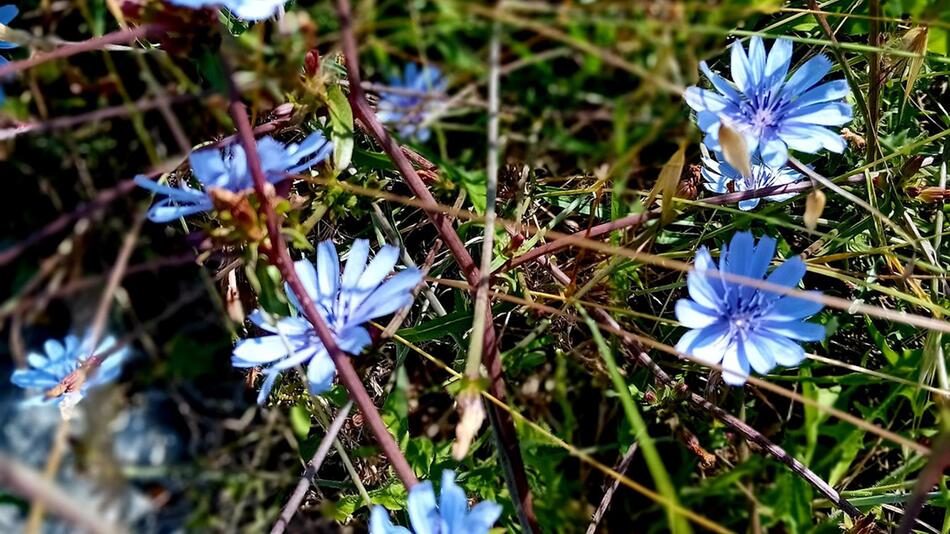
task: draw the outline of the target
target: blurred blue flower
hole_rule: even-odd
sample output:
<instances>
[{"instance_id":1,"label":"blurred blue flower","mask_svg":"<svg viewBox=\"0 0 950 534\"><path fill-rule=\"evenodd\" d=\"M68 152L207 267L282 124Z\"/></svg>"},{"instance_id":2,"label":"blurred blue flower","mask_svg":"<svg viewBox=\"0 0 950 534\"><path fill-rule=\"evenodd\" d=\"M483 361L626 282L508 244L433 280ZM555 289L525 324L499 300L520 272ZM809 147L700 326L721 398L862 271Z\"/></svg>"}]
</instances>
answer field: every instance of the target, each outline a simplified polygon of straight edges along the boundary
<instances>
[{"instance_id":1,"label":"blurred blue flower","mask_svg":"<svg viewBox=\"0 0 950 534\"><path fill-rule=\"evenodd\" d=\"M243 20L252 21L261 21L276 15L279 8L283 7L286 0L168 0L172 4L192 9L199 9L225 7L236 17Z\"/></svg>"},{"instance_id":2,"label":"blurred blue flower","mask_svg":"<svg viewBox=\"0 0 950 534\"><path fill-rule=\"evenodd\" d=\"M308 259L295 262L295 269L308 294L332 332L339 347L347 353L358 354L372 341L369 333L362 325L370 320L384 316L411 304L414 297L412 290L421 282L422 274L418 269L410 268L401 271L384 281L392 271L399 257L399 248L385 245L367 265L370 243L362 238L354 241L341 277L339 260L335 247L330 240L318 244L316 268ZM335 375L335 365L304 314L302 307L289 285L284 284L287 295L298 315L271 322L260 309L250 314L250 321L273 335L239 341L233 352L232 363L235 367L245 368L269 365L264 369L265 379L258 397L259 404L265 401L277 377L281 372L309 361L307 375L310 393L319 394L329 390Z\"/></svg>"},{"instance_id":3,"label":"blurred blue flower","mask_svg":"<svg viewBox=\"0 0 950 534\"><path fill-rule=\"evenodd\" d=\"M487 534L502 512L501 506L491 501L480 502L469 511L467 497L461 487L455 484L455 472L446 469L442 474L441 495L437 503L431 481L420 482L410 490L408 498L408 512L413 530L393 525L385 508L377 505L373 508L370 523L370 534L452 534Z\"/></svg>"},{"instance_id":4,"label":"blurred blue flower","mask_svg":"<svg viewBox=\"0 0 950 534\"><path fill-rule=\"evenodd\" d=\"M760 374L767 374L775 365L796 366L804 359L804 349L795 341L819 341L825 338L825 329L821 324L803 321L824 308L820 303L753 287L736 281L723 279L722 272L791 288L797 287L807 269L799 255L790 258L766 275L777 241L764 235L756 245L751 232L737 232L729 245L723 245L718 270L705 246L698 251L693 272L688 273L687 284L690 298L679 299L675 307L677 320L690 330L677 342L676 351L710 364L721 364L724 369L723 380L730 385L744 385L751 368Z\"/></svg>"},{"instance_id":5,"label":"blurred blue flower","mask_svg":"<svg viewBox=\"0 0 950 534\"><path fill-rule=\"evenodd\" d=\"M711 155L707 152L702 156L703 166L701 173L704 179L704 185L710 191L721 194L751 190L794 183L804 179L803 175L787 166L772 167L763 163L757 158L753 158L751 166L751 176L747 178L742 176L740 172L727 163L721 156ZM751 210L759 204L760 198L753 198L740 201L737 206L742 210ZM764 199L772 201L784 201L795 196L795 193L770 195Z\"/></svg>"},{"instance_id":6,"label":"blurred blue flower","mask_svg":"<svg viewBox=\"0 0 950 534\"><path fill-rule=\"evenodd\" d=\"M198 182L203 186L203 190L193 188L184 183L177 187L161 185L141 175L135 177L135 184L166 197L150 208L147 216L154 222L166 222L188 215L209 211L213 206L208 190L217 188L238 192L253 188L253 181L246 159L245 151L239 143L234 143L222 149L215 148L193 151L189 158L193 173ZM269 182L277 183L322 161L333 151L332 143L326 139L321 132L314 132L301 142L285 145L269 136L257 140L257 148L263 170Z\"/></svg>"},{"instance_id":7,"label":"blurred blue flower","mask_svg":"<svg viewBox=\"0 0 950 534\"><path fill-rule=\"evenodd\" d=\"M44 393L60 384L68 375L77 370L88 357L112 350L117 340L111 336L104 337L94 351L89 350L89 341L84 342L74 335L69 335L62 342L55 340L48 340L44 343L43 352L30 352L27 356L28 368L14 371L10 379L13 384L22 388L40 390L39 394L28 398L23 404L34 405L57 403L62 407L74 405L85 396L88 390L116 380L121 373L121 369L130 351L124 346L104 359L97 369L88 376L77 391L64 392L57 397L47 398Z\"/></svg>"},{"instance_id":8,"label":"blurred blue flower","mask_svg":"<svg viewBox=\"0 0 950 534\"><path fill-rule=\"evenodd\" d=\"M4 5L0 7L0 25L7 26L18 14L18 8L13 5ZM0 40L0 50L18 48L18 44L13 43ZM5 94L1 85L0 87L0 104L2 104L5 99ZM0 56L0 66L9 62L5 57Z\"/></svg>"},{"instance_id":9,"label":"blurred blue flower","mask_svg":"<svg viewBox=\"0 0 950 534\"><path fill-rule=\"evenodd\" d=\"M752 153L759 152L763 162L777 169L787 162L789 149L815 154L823 148L838 153L842 153L847 145L841 136L827 127L842 126L852 120L852 108L844 99L850 93L846 80L835 80L815 86L830 70L832 63L827 57L819 55L810 59L788 77L792 52L792 43L784 39L777 39L767 55L760 37L751 37L748 54L738 41L731 46L731 83L710 70L705 61L699 64L716 91L690 87L685 92L686 103L697 112L697 124L705 134L704 142L713 151L721 151L718 138L720 124L724 123L744 136Z\"/></svg>"},{"instance_id":10,"label":"blurred blue flower","mask_svg":"<svg viewBox=\"0 0 950 534\"><path fill-rule=\"evenodd\" d=\"M397 91L380 90L380 97L377 107L377 117L382 122L396 127L400 138L414 138L421 142L427 141L432 133L427 126L440 107L439 102L432 97L446 90L448 83L438 68L433 66L426 66L421 69L414 62L406 65L402 76L396 75L390 77L389 86Z\"/></svg>"}]
</instances>

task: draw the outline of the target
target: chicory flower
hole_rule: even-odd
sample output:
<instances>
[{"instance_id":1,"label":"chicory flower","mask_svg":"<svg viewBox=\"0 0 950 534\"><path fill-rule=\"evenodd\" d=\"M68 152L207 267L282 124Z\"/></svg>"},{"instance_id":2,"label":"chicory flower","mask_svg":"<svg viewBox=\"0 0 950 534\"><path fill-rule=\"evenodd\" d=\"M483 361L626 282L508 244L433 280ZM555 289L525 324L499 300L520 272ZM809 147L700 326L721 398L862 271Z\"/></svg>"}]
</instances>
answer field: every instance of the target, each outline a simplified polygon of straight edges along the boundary
<instances>
[{"instance_id":1,"label":"chicory flower","mask_svg":"<svg viewBox=\"0 0 950 534\"><path fill-rule=\"evenodd\" d=\"M751 164L751 176L745 177L723 159L704 151L702 174L705 187L712 192L720 194L745 191L795 183L804 179L803 175L788 166L774 167L768 165L753 157ZM739 201L738 206L741 210L751 210L759 204L760 198L752 198ZM795 192L768 196L765 200L776 201L783 201L795 197Z\"/></svg>"},{"instance_id":2,"label":"chicory flower","mask_svg":"<svg viewBox=\"0 0 950 534\"><path fill-rule=\"evenodd\" d=\"M404 138L414 138L421 142L427 141L432 133L427 126L441 106L429 93L443 93L449 84L438 68L428 65L420 69L415 63L410 63L405 66L403 75L393 75L389 81L389 86L397 91L380 90L380 99L377 105L377 117L381 122L395 126L400 136Z\"/></svg>"},{"instance_id":3,"label":"chicory flower","mask_svg":"<svg viewBox=\"0 0 950 534\"><path fill-rule=\"evenodd\" d=\"M804 359L804 351L798 341L819 341L825 339L825 330L822 325L804 320L824 308L821 303L750 286L739 281L723 278L722 273L759 280L789 288L797 287L805 273L805 262L798 256L793 256L767 274L776 246L775 239L765 236L756 244L751 232L737 232L728 246L723 244L718 270L705 246L698 251L694 268L686 278L690 298L679 299L675 307L677 320L689 329L676 344L677 351L709 364L721 364L724 370L722 378L729 385L743 385L752 369L761 375L770 372L776 364L788 367L797 365Z\"/></svg>"},{"instance_id":4,"label":"chicory flower","mask_svg":"<svg viewBox=\"0 0 950 534\"><path fill-rule=\"evenodd\" d=\"M373 341L364 324L373 319L387 315L412 303L413 289L422 281L422 272L415 268L405 269L388 278L398 260L399 248L385 245L367 265L370 243L362 238L353 242L342 276L336 248L330 240L318 244L316 266L308 260L295 261L295 269L308 294L335 337L336 344L347 353L358 354ZM270 321L262 309L251 313L250 320L271 335L239 341L233 352L232 365L241 368L264 366L265 379L258 397L259 404L265 401L277 377L282 371L307 363L308 388L313 395L323 393L331 387L336 370L332 359L304 314L301 304L289 285L285 285L287 295L298 316L281 318L275 322Z\"/></svg>"},{"instance_id":5,"label":"chicory flower","mask_svg":"<svg viewBox=\"0 0 950 534\"><path fill-rule=\"evenodd\" d=\"M173 4L182 7L193 9L215 8L222 7L226 8L236 17L243 20L257 22L275 16L280 8L284 5L286 0L168 0Z\"/></svg>"},{"instance_id":6,"label":"chicory flower","mask_svg":"<svg viewBox=\"0 0 950 534\"><path fill-rule=\"evenodd\" d=\"M751 37L748 55L742 45L736 41L731 48L731 82L713 72L704 61L699 65L716 90L688 87L684 96L688 105L697 112L697 123L705 135L704 143L712 151L721 152L718 134L722 123L743 135L752 154L758 152L763 163L778 169L787 162L789 149L813 154L825 149L841 154L847 146L844 139L830 127L842 126L852 120L852 108L844 99L850 93L846 80L836 80L816 85L831 70L832 62L822 54L811 58L788 77L792 53L792 42L778 38L767 55L761 37Z\"/></svg>"},{"instance_id":7,"label":"chicory flower","mask_svg":"<svg viewBox=\"0 0 950 534\"><path fill-rule=\"evenodd\" d=\"M213 208L213 202L208 190L218 188L236 193L253 188L253 181L243 147L238 142L221 149L215 148L193 151L189 158L193 174L204 190L193 188L184 183L177 187L158 184L141 175L135 178L135 184L165 197L149 209L148 218L154 222L167 222L188 215L209 211ZM319 132L314 132L299 143L284 144L267 135L257 141L257 149L260 157L262 169L268 181L273 184L279 183L291 175L308 169L326 159L332 153L333 145Z\"/></svg>"}]
</instances>

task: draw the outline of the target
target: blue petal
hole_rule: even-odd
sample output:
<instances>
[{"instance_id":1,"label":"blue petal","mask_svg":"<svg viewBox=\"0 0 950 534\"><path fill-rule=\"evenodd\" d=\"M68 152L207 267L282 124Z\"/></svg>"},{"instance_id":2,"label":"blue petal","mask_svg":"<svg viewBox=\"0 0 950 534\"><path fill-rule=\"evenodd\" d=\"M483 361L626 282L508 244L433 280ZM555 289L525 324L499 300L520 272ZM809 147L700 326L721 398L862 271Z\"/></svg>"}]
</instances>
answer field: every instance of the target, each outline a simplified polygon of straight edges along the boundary
<instances>
[{"instance_id":1,"label":"blue petal","mask_svg":"<svg viewBox=\"0 0 950 534\"><path fill-rule=\"evenodd\" d=\"M318 300L317 279L317 274L313 264L309 260L303 259L295 262L294 267L298 277L305 291L312 300ZM304 312L299 300L290 286L285 283L285 291L290 301L301 314Z\"/></svg>"},{"instance_id":2,"label":"blue petal","mask_svg":"<svg viewBox=\"0 0 950 534\"><path fill-rule=\"evenodd\" d=\"M806 266L800 256L792 256L780 265L770 274L766 280L769 283L789 288L793 288L797 286L805 274ZM768 301L770 302L784 295L764 288L759 290L766 296Z\"/></svg>"},{"instance_id":3,"label":"blue petal","mask_svg":"<svg viewBox=\"0 0 950 534\"><path fill-rule=\"evenodd\" d=\"M7 25L17 16L19 12L18 8L14 5L5 5L0 7L0 24Z\"/></svg>"},{"instance_id":4,"label":"blue petal","mask_svg":"<svg viewBox=\"0 0 950 534\"><path fill-rule=\"evenodd\" d=\"M823 78L829 71L832 65L831 61L823 55L819 55L810 59L796 71L791 76L783 89L783 95L790 100L805 93L810 88Z\"/></svg>"},{"instance_id":5,"label":"blue petal","mask_svg":"<svg viewBox=\"0 0 950 534\"><path fill-rule=\"evenodd\" d=\"M770 131L763 135L760 145L760 154L761 158L765 164L774 168L780 168L786 164L788 160L788 146L783 138L772 131Z\"/></svg>"},{"instance_id":6,"label":"blue petal","mask_svg":"<svg viewBox=\"0 0 950 534\"><path fill-rule=\"evenodd\" d=\"M391 245L385 245L376 254L360 277L357 288L361 290L371 290L376 288L380 283L393 269L399 257L399 248Z\"/></svg>"},{"instance_id":7,"label":"blue petal","mask_svg":"<svg viewBox=\"0 0 950 534\"><path fill-rule=\"evenodd\" d=\"M248 317L255 325L264 330L275 334L280 333L290 336L296 336L301 335L311 330L311 326L306 320L296 317L287 317L277 319L276 323L272 323L261 309L256 309Z\"/></svg>"},{"instance_id":8,"label":"blue petal","mask_svg":"<svg viewBox=\"0 0 950 534\"><path fill-rule=\"evenodd\" d=\"M712 364L718 363L722 360L727 349L732 343L731 329L728 323L724 321L719 321L701 329L692 330L682 337L676 346L677 351L687 355L703 363Z\"/></svg>"},{"instance_id":9,"label":"blue petal","mask_svg":"<svg viewBox=\"0 0 950 534\"><path fill-rule=\"evenodd\" d=\"M701 61L699 67L717 90L730 100L734 102L739 102L741 99L741 95L723 78L711 70L705 61Z\"/></svg>"},{"instance_id":10,"label":"blue petal","mask_svg":"<svg viewBox=\"0 0 950 534\"><path fill-rule=\"evenodd\" d=\"M288 348L284 340L278 335L247 339L238 342L233 351L232 358L232 362L237 366L246 367L269 363L284 357L288 355Z\"/></svg>"},{"instance_id":11,"label":"blue petal","mask_svg":"<svg viewBox=\"0 0 950 534\"><path fill-rule=\"evenodd\" d=\"M470 532L480 534L488 532L501 515L502 507L494 502L488 501L483 501L474 506L468 515L466 522Z\"/></svg>"},{"instance_id":12,"label":"blue petal","mask_svg":"<svg viewBox=\"0 0 950 534\"><path fill-rule=\"evenodd\" d=\"M261 388L256 399L257 405L263 405L268 397L274 385L276 380L280 373L276 372L264 373L265 378L261 386Z\"/></svg>"},{"instance_id":13,"label":"blue petal","mask_svg":"<svg viewBox=\"0 0 950 534\"><path fill-rule=\"evenodd\" d=\"M366 267L369 253L369 241L365 239L356 239L353 243L350 249L344 270L341 283L342 288L352 288L356 286Z\"/></svg>"},{"instance_id":14,"label":"blue petal","mask_svg":"<svg viewBox=\"0 0 950 534\"><path fill-rule=\"evenodd\" d=\"M326 240L319 243L317 247L317 294L322 302L328 302L335 301L338 295L340 278L339 265L339 259L334 245L331 240Z\"/></svg>"},{"instance_id":15,"label":"blue petal","mask_svg":"<svg viewBox=\"0 0 950 534\"><path fill-rule=\"evenodd\" d=\"M276 15L279 8L283 6L285 0L223 0L224 5L236 16L241 19L249 21L262 21Z\"/></svg>"},{"instance_id":16,"label":"blue petal","mask_svg":"<svg viewBox=\"0 0 950 534\"><path fill-rule=\"evenodd\" d=\"M753 87L753 76L750 72L750 62L742 46L740 41L735 41L731 46L731 69L732 79L742 93L749 95Z\"/></svg>"},{"instance_id":17,"label":"blue petal","mask_svg":"<svg viewBox=\"0 0 950 534\"><path fill-rule=\"evenodd\" d=\"M802 341L821 341L825 339L826 334L826 330L824 326L820 324L803 321L774 321L766 320L759 323L760 328L776 335Z\"/></svg>"},{"instance_id":18,"label":"blue petal","mask_svg":"<svg viewBox=\"0 0 950 534\"><path fill-rule=\"evenodd\" d=\"M759 90L763 89L762 85L764 78L766 67L766 52L761 38L757 36L753 36L750 41L748 58L749 60L749 72L752 82L752 87Z\"/></svg>"},{"instance_id":19,"label":"blue petal","mask_svg":"<svg viewBox=\"0 0 950 534\"><path fill-rule=\"evenodd\" d=\"M707 248L702 246L697 253L694 269L687 275L687 285L690 297L703 307L710 309L719 309L722 304L722 298L721 283L719 277L705 271L715 268Z\"/></svg>"},{"instance_id":20,"label":"blue petal","mask_svg":"<svg viewBox=\"0 0 950 534\"><path fill-rule=\"evenodd\" d=\"M850 93L850 89L846 80L834 80L814 87L795 99L792 106L786 111L790 112L802 107L818 103L841 99L845 97Z\"/></svg>"},{"instance_id":21,"label":"blue petal","mask_svg":"<svg viewBox=\"0 0 950 534\"><path fill-rule=\"evenodd\" d=\"M789 367L799 365L804 358L804 351L801 346L785 337L767 334L765 335L751 334L750 339L760 346L762 350L772 355L778 365Z\"/></svg>"},{"instance_id":22,"label":"blue petal","mask_svg":"<svg viewBox=\"0 0 950 534\"><path fill-rule=\"evenodd\" d=\"M798 123L790 122L779 127L778 135L789 147L807 153L817 153L823 148L836 153L842 153L847 145L841 136L821 126L815 125L806 125Z\"/></svg>"},{"instance_id":23,"label":"blue petal","mask_svg":"<svg viewBox=\"0 0 950 534\"><path fill-rule=\"evenodd\" d=\"M385 508L381 506L377 505L372 508L369 530L370 534L413 534L405 527L393 525Z\"/></svg>"},{"instance_id":24,"label":"blue petal","mask_svg":"<svg viewBox=\"0 0 950 534\"><path fill-rule=\"evenodd\" d=\"M712 325L718 318L718 313L711 309L704 307L689 299L678 299L675 308L675 314L678 322L688 328L702 328Z\"/></svg>"},{"instance_id":25,"label":"blue petal","mask_svg":"<svg viewBox=\"0 0 950 534\"><path fill-rule=\"evenodd\" d=\"M34 352L30 352L27 356L27 361L30 366L37 368L41 368L45 366L49 363L49 359L45 356L39 353Z\"/></svg>"},{"instance_id":26,"label":"blue petal","mask_svg":"<svg viewBox=\"0 0 950 534\"><path fill-rule=\"evenodd\" d=\"M410 490L408 500L408 510L412 526L415 534L438 534L441 527L434 491L430 481L424 481L416 485Z\"/></svg>"},{"instance_id":27,"label":"blue petal","mask_svg":"<svg viewBox=\"0 0 950 534\"><path fill-rule=\"evenodd\" d=\"M288 354L286 358L281 359L268 368L268 372L277 372L289 369L300 365L309 360L316 354L321 351L325 352L322 343L317 342L310 344L304 344L297 346L293 352Z\"/></svg>"},{"instance_id":28,"label":"blue petal","mask_svg":"<svg viewBox=\"0 0 950 534\"><path fill-rule=\"evenodd\" d=\"M384 316L410 304L413 298L412 289L422 281L422 273L418 269L410 268L398 273L381 285L374 291L352 312L351 320L357 323L362 323L372 319Z\"/></svg>"},{"instance_id":29,"label":"blue petal","mask_svg":"<svg viewBox=\"0 0 950 534\"><path fill-rule=\"evenodd\" d=\"M744 385L749 375L749 362L744 356L740 356L738 347L736 343L730 343L724 350L722 362L723 371L722 378L725 383L732 386L739 386Z\"/></svg>"},{"instance_id":30,"label":"blue petal","mask_svg":"<svg viewBox=\"0 0 950 534\"><path fill-rule=\"evenodd\" d=\"M765 69L765 83L768 88L773 91L779 88L785 80L790 65L792 52L792 42L786 39L777 39L773 44L769 53Z\"/></svg>"},{"instance_id":31,"label":"blue petal","mask_svg":"<svg viewBox=\"0 0 950 534\"><path fill-rule=\"evenodd\" d=\"M325 350L317 353L310 361L307 371L308 386L311 394L316 395L322 394L330 389L336 372L335 366L332 360Z\"/></svg>"},{"instance_id":32,"label":"blue petal","mask_svg":"<svg viewBox=\"0 0 950 534\"><path fill-rule=\"evenodd\" d=\"M54 387L60 382L59 378L54 377L48 373L38 370L25 370L21 369L13 372L10 379L13 384L19 387L26 389L36 388L37 389L48 389Z\"/></svg>"},{"instance_id":33,"label":"blue petal","mask_svg":"<svg viewBox=\"0 0 950 534\"><path fill-rule=\"evenodd\" d=\"M747 361L751 367L758 373L763 375L769 373L775 365L775 357L763 346L754 342L754 335L749 335L738 343L737 349L738 351L737 356L740 361Z\"/></svg>"},{"instance_id":34,"label":"blue petal","mask_svg":"<svg viewBox=\"0 0 950 534\"><path fill-rule=\"evenodd\" d=\"M715 113L720 113L727 110L732 111L737 110L735 102L715 92L695 87L690 87L685 90L684 96L686 103L697 112L702 111L707 111Z\"/></svg>"},{"instance_id":35,"label":"blue petal","mask_svg":"<svg viewBox=\"0 0 950 534\"><path fill-rule=\"evenodd\" d=\"M50 360L59 360L68 354L61 342L51 339L44 342L44 351Z\"/></svg>"},{"instance_id":36,"label":"blue petal","mask_svg":"<svg viewBox=\"0 0 950 534\"><path fill-rule=\"evenodd\" d=\"M827 126L839 126L847 123L852 120L852 113L851 106L847 104L839 102L824 102L810 105L799 108L794 111L787 114L783 125L788 124L811 124Z\"/></svg>"},{"instance_id":37,"label":"blue petal","mask_svg":"<svg viewBox=\"0 0 950 534\"><path fill-rule=\"evenodd\" d=\"M227 183L226 177L228 173L220 150L215 148L193 151L189 157L190 166L195 177L200 183L206 186L210 186L225 187Z\"/></svg>"},{"instance_id":38,"label":"blue petal","mask_svg":"<svg viewBox=\"0 0 950 534\"><path fill-rule=\"evenodd\" d=\"M148 210L147 216L152 222L161 223L169 222L189 215L209 211L212 207L211 202L186 205L175 205L173 199L167 198L158 202Z\"/></svg>"},{"instance_id":39,"label":"blue petal","mask_svg":"<svg viewBox=\"0 0 950 534\"><path fill-rule=\"evenodd\" d=\"M365 328L357 326L351 326L340 332L337 341L339 347L346 352L355 355L360 353L364 348L372 343L372 338Z\"/></svg>"},{"instance_id":40,"label":"blue petal","mask_svg":"<svg viewBox=\"0 0 950 534\"><path fill-rule=\"evenodd\" d=\"M448 525L448 532L454 532L473 531L470 525L467 525L466 518L468 510L467 498L463 490L454 481L455 473L449 470L444 470L442 474L442 480L441 493L439 501L439 512L443 521Z\"/></svg>"},{"instance_id":41,"label":"blue petal","mask_svg":"<svg viewBox=\"0 0 950 534\"><path fill-rule=\"evenodd\" d=\"M802 319L813 315L819 312L825 306L820 302L803 299L788 295L777 300L765 315L767 319L775 321L785 321ZM821 295L821 292L815 291L807 292L814 295Z\"/></svg>"}]
</instances>

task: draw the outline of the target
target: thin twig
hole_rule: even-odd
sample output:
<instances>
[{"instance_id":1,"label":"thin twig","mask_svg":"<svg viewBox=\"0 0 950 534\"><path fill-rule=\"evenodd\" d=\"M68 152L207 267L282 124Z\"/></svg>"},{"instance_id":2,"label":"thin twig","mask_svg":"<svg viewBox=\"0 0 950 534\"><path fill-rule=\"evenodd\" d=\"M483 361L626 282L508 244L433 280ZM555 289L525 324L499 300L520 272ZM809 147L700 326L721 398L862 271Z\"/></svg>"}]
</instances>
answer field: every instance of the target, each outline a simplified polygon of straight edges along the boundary
<instances>
[{"instance_id":1,"label":"thin twig","mask_svg":"<svg viewBox=\"0 0 950 534\"><path fill-rule=\"evenodd\" d=\"M399 477L408 489L419 482L386 426L375 405L360 380L347 354L339 348L332 333L321 316L297 274L281 231L279 222L268 191L269 184L264 174L246 107L241 100L240 94L228 70L230 97L229 110L237 128L239 137L246 154L248 166L254 182L254 188L264 214L270 243L267 253L269 260L280 270L282 277L290 286L301 305L304 313L335 365L341 381L363 414L377 441Z\"/></svg>"},{"instance_id":2,"label":"thin twig","mask_svg":"<svg viewBox=\"0 0 950 534\"><path fill-rule=\"evenodd\" d=\"M453 228L451 220L444 213L431 207L438 204L400 147L379 122L365 97L361 83L359 67L358 49L353 27L350 6L348 0L337 0L337 10L341 25L342 46L350 85L349 100L355 117L367 127L370 133L388 155L415 195L429 207L424 210L470 283L475 286L479 278L479 272L467 250ZM535 524L532 500L514 423L510 414L494 406L489 406L489 417L501 446L499 455L505 467L506 478L513 500ZM502 365L492 322L487 320L485 330L485 342L484 361L489 373L489 388L493 396L504 402L508 397L503 377Z\"/></svg>"},{"instance_id":3,"label":"thin twig","mask_svg":"<svg viewBox=\"0 0 950 534\"><path fill-rule=\"evenodd\" d=\"M319 470L329 451L337 435L342 428L353 405L352 401L348 401L340 410L329 426L316 451L309 463L295 489L271 530L271 534L282 534L305 497L314 477Z\"/></svg>"},{"instance_id":4,"label":"thin twig","mask_svg":"<svg viewBox=\"0 0 950 534\"><path fill-rule=\"evenodd\" d=\"M599 524L607 510L620 483L620 480L615 478L604 494L593 516L590 524L585 534L594 534L597 530ZM634 441L628 448L617 467L615 471L622 474L626 472L638 448L638 442Z\"/></svg>"}]
</instances>

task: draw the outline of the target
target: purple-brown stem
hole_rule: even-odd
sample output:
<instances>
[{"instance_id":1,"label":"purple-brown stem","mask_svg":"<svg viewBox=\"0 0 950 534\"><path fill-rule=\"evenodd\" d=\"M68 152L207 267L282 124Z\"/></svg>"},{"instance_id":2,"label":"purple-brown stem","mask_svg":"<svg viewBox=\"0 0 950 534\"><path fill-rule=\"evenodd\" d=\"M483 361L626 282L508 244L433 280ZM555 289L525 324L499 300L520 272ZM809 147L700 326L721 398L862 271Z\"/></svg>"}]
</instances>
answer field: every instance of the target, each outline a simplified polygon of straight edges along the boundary
<instances>
[{"instance_id":1,"label":"purple-brown stem","mask_svg":"<svg viewBox=\"0 0 950 534\"><path fill-rule=\"evenodd\" d=\"M129 43L150 36L157 35L168 30L164 25L147 24L129 29L121 30L98 37L62 46L48 53L40 53L23 60L6 63L0 67L0 78L35 66L50 61L64 58L81 53L99 50L111 45Z\"/></svg>"},{"instance_id":2,"label":"purple-brown stem","mask_svg":"<svg viewBox=\"0 0 950 534\"><path fill-rule=\"evenodd\" d=\"M349 100L355 116L367 129L387 154L414 194L425 203L433 207L424 210L458 264L472 288L477 287L480 275L477 266L454 229L450 218L440 211L434 198L399 145L384 128L369 105L362 87L359 68L358 48L352 24L351 12L348 0L337 0L336 4L341 26L341 38L350 90ZM533 530L537 530L531 494L513 420L510 414L489 403L488 414L500 445L503 450L500 456L506 468L506 475L513 498L519 505L521 514L527 519ZM490 394L506 403L507 393L490 308L484 330L483 361L488 370Z\"/></svg>"},{"instance_id":3,"label":"purple-brown stem","mask_svg":"<svg viewBox=\"0 0 950 534\"><path fill-rule=\"evenodd\" d=\"M334 363L341 382L363 414L377 441L399 477L407 488L413 487L418 481L407 461L383 421L375 405L364 387L349 358L337 345L333 334L324 321L296 273L293 262L280 229L279 221L270 201L267 180L263 172L247 110L229 73L230 88L231 92L229 110L238 132L239 139L246 153L247 163L253 179L255 192L264 214L270 242L267 254L270 261L280 270L282 277L290 286L301 305L305 316L311 324Z\"/></svg>"},{"instance_id":4,"label":"purple-brown stem","mask_svg":"<svg viewBox=\"0 0 950 534\"><path fill-rule=\"evenodd\" d=\"M533 261L542 256L556 252L570 246L576 238L593 238L601 236L616 230L632 228L659 216L661 212L657 209L643 213L631 215L612 221L591 227L536 247L529 251L506 262L497 271L506 271L525 263ZM759 198L790 193L798 193L811 190L815 187L808 180L797 183L766 187L757 189L728 193L707 198L701 201L706 204L721 205L735 203L745 199ZM847 183L862 183L866 178L862 175L855 175L847 178Z\"/></svg>"}]
</instances>

